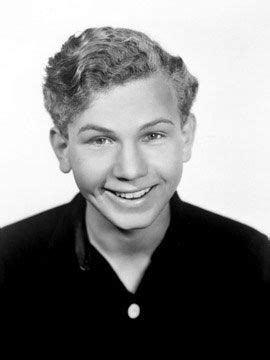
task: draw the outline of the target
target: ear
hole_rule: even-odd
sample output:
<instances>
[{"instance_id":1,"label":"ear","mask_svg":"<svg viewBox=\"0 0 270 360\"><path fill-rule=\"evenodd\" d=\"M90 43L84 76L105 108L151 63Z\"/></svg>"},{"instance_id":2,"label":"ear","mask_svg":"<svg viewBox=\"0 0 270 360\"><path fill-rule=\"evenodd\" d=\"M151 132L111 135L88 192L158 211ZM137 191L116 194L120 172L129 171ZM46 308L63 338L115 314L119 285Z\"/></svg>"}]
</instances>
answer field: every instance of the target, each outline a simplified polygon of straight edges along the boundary
<instances>
[{"instance_id":1,"label":"ear","mask_svg":"<svg viewBox=\"0 0 270 360\"><path fill-rule=\"evenodd\" d=\"M67 138L63 135L62 135L57 127L54 127L50 129L50 142L56 156L59 162L59 166L60 170L64 173L68 173L71 169L69 158L69 143L68 138Z\"/></svg>"},{"instance_id":2,"label":"ear","mask_svg":"<svg viewBox=\"0 0 270 360\"><path fill-rule=\"evenodd\" d=\"M185 123L182 127L183 148L183 162L186 162L190 160L192 152L192 148L194 140L195 133L196 127L196 120L195 116L191 113L190 113Z\"/></svg>"}]
</instances>

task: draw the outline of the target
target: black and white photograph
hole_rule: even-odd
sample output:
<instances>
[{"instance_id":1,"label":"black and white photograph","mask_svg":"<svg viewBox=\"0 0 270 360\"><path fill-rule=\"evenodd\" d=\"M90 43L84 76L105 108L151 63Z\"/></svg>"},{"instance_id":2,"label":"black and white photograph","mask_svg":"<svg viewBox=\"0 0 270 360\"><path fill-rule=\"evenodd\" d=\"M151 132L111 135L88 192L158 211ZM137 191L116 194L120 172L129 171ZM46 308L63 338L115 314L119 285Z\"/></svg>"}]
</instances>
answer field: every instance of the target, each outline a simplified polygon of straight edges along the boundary
<instances>
[{"instance_id":1,"label":"black and white photograph","mask_svg":"<svg viewBox=\"0 0 270 360\"><path fill-rule=\"evenodd\" d=\"M9 1L1 6L0 23L1 52L0 191L0 315L7 328L29 327L41 332L46 328L68 331L85 325L125 321L166 322L181 329L202 329L208 325L216 333L227 327L254 331L253 323L262 324L270 314L270 148L269 144L270 118L269 84L270 72L270 2L249 0L162 1L28 1Z\"/></svg>"}]
</instances>

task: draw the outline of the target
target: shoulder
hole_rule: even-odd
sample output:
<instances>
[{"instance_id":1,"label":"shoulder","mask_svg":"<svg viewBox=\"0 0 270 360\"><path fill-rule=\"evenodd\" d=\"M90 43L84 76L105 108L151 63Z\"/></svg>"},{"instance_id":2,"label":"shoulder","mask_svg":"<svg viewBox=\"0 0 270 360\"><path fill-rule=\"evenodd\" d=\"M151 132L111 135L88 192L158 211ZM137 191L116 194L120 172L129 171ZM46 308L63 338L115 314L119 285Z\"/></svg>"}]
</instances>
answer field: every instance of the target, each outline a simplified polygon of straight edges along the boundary
<instances>
[{"instance_id":1,"label":"shoulder","mask_svg":"<svg viewBox=\"0 0 270 360\"><path fill-rule=\"evenodd\" d=\"M0 280L4 278L6 273L12 273L14 269L24 269L28 266L34 266L37 268L44 260L49 253L51 241L57 231L63 233L63 229L67 228L66 224L70 222L68 216L71 202L50 209L8 225L0 229Z\"/></svg>"},{"instance_id":2,"label":"shoulder","mask_svg":"<svg viewBox=\"0 0 270 360\"><path fill-rule=\"evenodd\" d=\"M202 231L210 235L218 235L221 237L226 237L228 241L235 238L242 239L263 239L263 240L267 239L266 235L262 233L254 228L248 225L236 220L197 206L184 201L182 201L182 210L185 215L187 222L195 227L200 231Z\"/></svg>"},{"instance_id":3,"label":"shoulder","mask_svg":"<svg viewBox=\"0 0 270 360\"><path fill-rule=\"evenodd\" d=\"M207 275L206 278L212 278L216 276L218 282L220 278L225 279L235 283L243 283L244 279L248 285L253 279L255 283L262 280L269 285L270 281L270 242L266 235L248 225L206 209L184 201L181 201L177 195L172 198L172 203L173 235L180 250L180 255L184 253L188 260L196 269L200 268L201 275L206 271Z\"/></svg>"},{"instance_id":4,"label":"shoulder","mask_svg":"<svg viewBox=\"0 0 270 360\"><path fill-rule=\"evenodd\" d=\"M174 217L174 225L176 236L180 243L184 241L186 247L193 254L199 254L210 261L211 260L225 264L229 263L233 264L245 264L249 266L253 265L263 270L270 280L270 242L266 235L248 225L230 218L187 202L181 200L177 197L173 197L172 206Z\"/></svg>"},{"instance_id":5,"label":"shoulder","mask_svg":"<svg viewBox=\"0 0 270 360\"><path fill-rule=\"evenodd\" d=\"M20 240L35 238L41 238L51 234L55 227L61 215L65 210L68 204L64 204L56 207L31 216L11 224L5 226L0 229L0 247L4 245L7 239L10 245L15 241L17 245Z\"/></svg>"}]
</instances>

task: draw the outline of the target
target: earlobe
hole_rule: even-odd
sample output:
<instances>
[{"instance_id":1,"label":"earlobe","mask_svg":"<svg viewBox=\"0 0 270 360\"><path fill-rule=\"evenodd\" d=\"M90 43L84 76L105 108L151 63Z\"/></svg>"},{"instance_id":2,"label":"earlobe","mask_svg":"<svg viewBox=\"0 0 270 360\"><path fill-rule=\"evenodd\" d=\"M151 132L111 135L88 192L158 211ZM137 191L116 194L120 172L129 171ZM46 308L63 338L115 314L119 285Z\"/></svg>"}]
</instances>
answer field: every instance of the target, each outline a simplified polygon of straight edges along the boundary
<instances>
[{"instance_id":1,"label":"earlobe","mask_svg":"<svg viewBox=\"0 0 270 360\"><path fill-rule=\"evenodd\" d=\"M192 152L192 148L194 140L196 128L196 119L194 115L195 114L190 113L185 123L182 128L183 144L183 162L187 162L190 160Z\"/></svg>"},{"instance_id":2,"label":"earlobe","mask_svg":"<svg viewBox=\"0 0 270 360\"><path fill-rule=\"evenodd\" d=\"M69 146L68 139L62 135L57 127L54 127L50 129L50 142L56 156L59 162L59 166L60 170L64 173L66 173L70 172L71 168L69 158Z\"/></svg>"}]
</instances>

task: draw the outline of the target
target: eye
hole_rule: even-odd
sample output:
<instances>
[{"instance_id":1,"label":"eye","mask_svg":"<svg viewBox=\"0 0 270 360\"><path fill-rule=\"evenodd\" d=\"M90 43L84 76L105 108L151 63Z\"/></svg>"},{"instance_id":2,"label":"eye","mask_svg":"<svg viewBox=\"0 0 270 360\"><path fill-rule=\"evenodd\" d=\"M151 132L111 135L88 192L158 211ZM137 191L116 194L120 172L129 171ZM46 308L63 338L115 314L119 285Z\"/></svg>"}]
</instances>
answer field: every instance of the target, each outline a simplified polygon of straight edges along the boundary
<instances>
[{"instance_id":1,"label":"eye","mask_svg":"<svg viewBox=\"0 0 270 360\"><path fill-rule=\"evenodd\" d=\"M113 141L113 140L107 137L97 137L90 139L88 142L89 144L100 147L102 146L111 144Z\"/></svg>"},{"instance_id":2,"label":"eye","mask_svg":"<svg viewBox=\"0 0 270 360\"><path fill-rule=\"evenodd\" d=\"M159 133L153 132L148 134L147 134L144 139L145 139L147 140L143 140L147 142L148 141L153 142L151 141L160 140L166 137L166 135L162 133Z\"/></svg>"}]
</instances>

